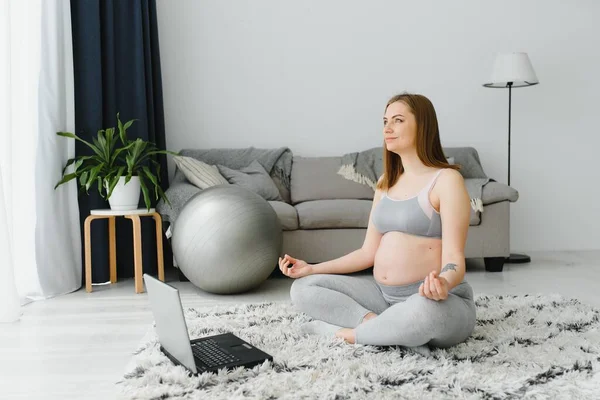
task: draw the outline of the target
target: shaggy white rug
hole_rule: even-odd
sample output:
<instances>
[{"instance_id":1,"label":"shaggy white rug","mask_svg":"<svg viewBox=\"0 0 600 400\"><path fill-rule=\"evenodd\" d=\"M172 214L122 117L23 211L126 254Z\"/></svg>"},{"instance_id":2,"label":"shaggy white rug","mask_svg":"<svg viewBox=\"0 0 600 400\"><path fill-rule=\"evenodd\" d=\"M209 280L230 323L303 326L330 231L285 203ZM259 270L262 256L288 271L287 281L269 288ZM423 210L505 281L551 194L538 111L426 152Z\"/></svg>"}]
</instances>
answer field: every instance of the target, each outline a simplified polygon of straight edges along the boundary
<instances>
[{"instance_id":1,"label":"shaggy white rug","mask_svg":"<svg viewBox=\"0 0 600 400\"><path fill-rule=\"evenodd\" d=\"M259 303L184 310L191 338L230 331L272 355L274 360L252 368L190 376L184 368L172 364L161 352L153 328L148 332L122 380L117 383L123 398L138 399L396 399L457 399L585 399L600 398L600 311L578 301L557 295L495 296L478 295L476 299L478 319L474 333L466 342L449 349L431 349L430 354L418 353L400 346L386 347L346 344L341 339L304 336L299 333L299 326L311 318L299 312L289 303Z\"/></svg>"}]
</instances>

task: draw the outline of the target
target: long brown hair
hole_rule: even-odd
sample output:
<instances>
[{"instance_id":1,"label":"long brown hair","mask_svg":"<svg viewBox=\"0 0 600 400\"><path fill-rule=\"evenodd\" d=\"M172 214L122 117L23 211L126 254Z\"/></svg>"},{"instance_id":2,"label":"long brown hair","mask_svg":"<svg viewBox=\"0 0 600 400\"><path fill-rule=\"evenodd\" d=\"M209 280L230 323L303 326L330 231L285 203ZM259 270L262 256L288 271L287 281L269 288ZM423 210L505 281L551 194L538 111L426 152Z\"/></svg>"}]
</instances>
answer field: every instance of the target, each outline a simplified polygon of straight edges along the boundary
<instances>
[{"instance_id":1,"label":"long brown hair","mask_svg":"<svg viewBox=\"0 0 600 400\"><path fill-rule=\"evenodd\" d=\"M438 124L436 113L433 105L428 98L419 94L403 93L393 96L387 103L384 113L391 104L400 101L407 105L415 117L417 130L416 135L416 148L418 156L423 164L430 167L460 169L460 166L449 164L443 152L440 140ZM378 183L376 188L386 190L395 184L404 171L401 158L398 154L392 152L387 149L384 140L383 151L384 173L382 178Z\"/></svg>"}]
</instances>

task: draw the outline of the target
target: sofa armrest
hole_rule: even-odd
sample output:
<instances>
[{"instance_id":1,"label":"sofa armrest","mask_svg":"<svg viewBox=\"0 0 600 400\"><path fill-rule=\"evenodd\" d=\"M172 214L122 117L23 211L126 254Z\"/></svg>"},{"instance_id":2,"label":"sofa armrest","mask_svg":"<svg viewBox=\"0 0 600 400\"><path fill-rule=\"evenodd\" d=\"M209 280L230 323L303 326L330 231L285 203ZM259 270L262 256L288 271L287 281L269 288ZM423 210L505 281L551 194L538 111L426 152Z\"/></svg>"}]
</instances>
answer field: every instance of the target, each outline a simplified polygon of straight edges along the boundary
<instances>
[{"instance_id":1,"label":"sofa armrest","mask_svg":"<svg viewBox=\"0 0 600 400\"><path fill-rule=\"evenodd\" d=\"M203 190L196 186L186 182L181 182L171 185L165 192L165 196L169 199L170 205L165 202L161 199L157 204L156 209L158 213L162 216L164 222L167 222L173 225L184 206L193 196Z\"/></svg>"},{"instance_id":2,"label":"sofa armrest","mask_svg":"<svg viewBox=\"0 0 600 400\"><path fill-rule=\"evenodd\" d=\"M503 201L517 202L519 195L517 190L505 184L495 181L491 181L483 186L482 193L482 199L483 205L487 205L497 203Z\"/></svg>"},{"instance_id":3,"label":"sofa armrest","mask_svg":"<svg viewBox=\"0 0 600 400\"><path fill-rule=\"evenodd\" d=\"M481 224L469 227L467 240L465 248L465 258L472 258L499 257L507 257L510 253L510 216L509 201L504 201L485 206L484 213L481 213Z\"/></svg>"}]
</instances>

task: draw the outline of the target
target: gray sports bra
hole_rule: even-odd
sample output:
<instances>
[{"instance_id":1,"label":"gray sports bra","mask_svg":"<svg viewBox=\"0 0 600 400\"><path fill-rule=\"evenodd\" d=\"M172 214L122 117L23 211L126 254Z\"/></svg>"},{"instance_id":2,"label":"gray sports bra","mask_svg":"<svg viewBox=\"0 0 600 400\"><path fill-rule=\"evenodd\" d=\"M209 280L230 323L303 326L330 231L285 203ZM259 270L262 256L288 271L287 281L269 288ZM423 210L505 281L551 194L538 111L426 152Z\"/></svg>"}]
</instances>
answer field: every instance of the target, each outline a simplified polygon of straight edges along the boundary
<instances>
[{"instance_id":1,"label":"gray sports bra","mask_svg":"<svg viewBox=\"0 0 600 400\"><path fill-rule=\"evenodd\" d=\"M396 200L389 197L384 191L377 206L373 212L372 220L375 227L380 233L384 233L392 231L397 231L419 236L438 238L442 237L441 219L439 213L434 209L429 200L429 195L439 175L444 169L440 169L435 175L431 182L414 197L404 200Z\"/></svg>"}]
</instances>

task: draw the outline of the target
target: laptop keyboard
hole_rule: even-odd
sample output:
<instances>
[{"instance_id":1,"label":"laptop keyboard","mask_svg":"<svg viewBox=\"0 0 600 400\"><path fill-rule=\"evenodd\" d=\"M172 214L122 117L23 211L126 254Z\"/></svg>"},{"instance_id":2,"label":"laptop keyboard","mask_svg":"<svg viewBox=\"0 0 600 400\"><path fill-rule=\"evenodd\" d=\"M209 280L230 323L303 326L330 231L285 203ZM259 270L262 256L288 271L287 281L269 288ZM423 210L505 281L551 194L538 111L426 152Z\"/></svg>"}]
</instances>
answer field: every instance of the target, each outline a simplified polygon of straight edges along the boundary
<instances>
[{"instance_id":1,"label":"laptop keyboard","mask_svg":"<svg viewBox=\"0 0 600 400\"><path fill-rule=\"evenodd\" d=\"M227 364L240 361L237 357L224 350L212 339L209 339L194 343L191 345L194 356L198 358L209 367Z\"/></svg>"}]
</instances>

